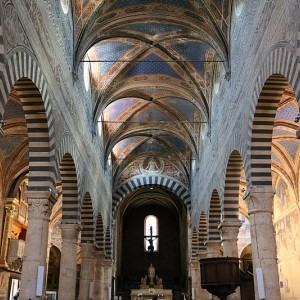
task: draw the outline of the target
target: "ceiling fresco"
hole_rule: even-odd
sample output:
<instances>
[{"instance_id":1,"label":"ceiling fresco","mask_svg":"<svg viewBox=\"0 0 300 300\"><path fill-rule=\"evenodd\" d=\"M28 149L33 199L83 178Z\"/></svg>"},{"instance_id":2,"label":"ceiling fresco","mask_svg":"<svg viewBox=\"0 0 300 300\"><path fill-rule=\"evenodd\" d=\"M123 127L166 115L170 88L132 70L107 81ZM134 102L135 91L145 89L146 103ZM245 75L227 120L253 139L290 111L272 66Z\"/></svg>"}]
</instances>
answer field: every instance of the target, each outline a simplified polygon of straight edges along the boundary
<instances>
[{"instance_id":1,"label":"ceiling fresco","mask_svg":"<svg viewBox=\"0 0 300 300\"><path fill-rule=\"evenodd\" d=\"M5 112L0 124L0 133L1 137L0 142L0 159L2 167L0 170L2 180L0 182L0 189L3 193L7 193L6 189L12 186L14 181L16 180L16 174L19 176L28 172L29 157L28 136L27 126L23 109L16 91L13 89L9 96L8 100L5 106Z\"/></svg>"},{"instance_id":2,"label":"ceiling fresco","mask_svg":"<svg viewBox=\"0 0 300 300\"><path fill-rule=\"evenodd\" d=\"M157 175L174 179L189 189L192 161L199 157L199 145L200 131L210 118L210 109L213 89L214 71L222 69L229 72L228 57L229 32L231 0L112 0L76 0L74 7L75 42L76 46L75 68L88 63L92 93L94 97L94 116L101 129L105 147L105 161L112 163L114 181L117 186L135 176L144 175Z\"/></svg>"}]
</instances>

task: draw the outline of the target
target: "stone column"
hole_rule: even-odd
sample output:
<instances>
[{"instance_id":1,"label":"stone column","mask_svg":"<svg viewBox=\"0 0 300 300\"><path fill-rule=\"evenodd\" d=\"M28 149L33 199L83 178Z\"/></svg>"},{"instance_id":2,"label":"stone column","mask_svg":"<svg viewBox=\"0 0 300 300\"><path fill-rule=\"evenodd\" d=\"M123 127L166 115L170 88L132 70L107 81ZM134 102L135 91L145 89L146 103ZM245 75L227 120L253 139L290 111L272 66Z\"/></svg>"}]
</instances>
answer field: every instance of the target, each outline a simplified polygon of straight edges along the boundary
<instances>
[{"instance_id":1,"label":"stone column","mask_svg":"<svg viewBox=\"0 0 300 300\"><path fill-rule=\"evenodd\" d=\"M111 287L112 271L112 260L110 259L105 259L104 262L104 276L103 289L104 295L103 299L106 300L111 299L109 292L109 287Z\"/></svg>"},{"instance_id":2,"label":"stone column","mask_svg":"<svg viewBox=\"0 0 300 300\"><path fill-rule=\"evenodd\" d=\"M51 210L50 200L53 196L50 191L27 191L25 194L28 200L28 224L25 247L22 270L20 293L19 299L30 299L32 300L43 299L44 296L36 296L38 268L39 266L43 266L45 271L44 273L43 294L45 293L46 273L46 265L49 229L49 222Z\"/></svg>"},{"instance_id":3,"label":"stone column","mask_svg":"<svg viewBox=\"0 0 300 300\"><path fill-rule=\"evenodd\" d=\"M265 294L265 300L280 300L281 298L280 294L278 269L276 253L276 244L272 217L273 209L273 203L274 191L272 187L251 187L248 191L245 197L248 206L251 238L253 267L254 271L255 299L258 299L258 287L256 273L256 268L261 268L263 273L263 278Z\"/></svg>"},{"instance_id":4,"label":"stone column","mask_svg":"<svg viewBox=\"0 0 300 300\"><path fill-rule=\"evenodd\" d=\"M209 298L209 294L207 290L206 289L202 289L201 284L201 275L200 264L199 260L203 258L203 259L207 257L206 251L198 251L197 254L198 263L199 283L199 288L196 292L195 294L196 294L195 300L201 299L202 300L208 300Z\"/></svg>"},{"instance_id":5,"label":"stone column","mask_svg":"<svg viewBox=\"0 0 300 300\"><path fill-rule=\"evenodd\" d=\"M219 228L221 234L223 245L223 256L226 257L238 257L238 247L237 245L239 229L241 225L241 223L237 218L234 222L234 220L230 220L230 221L225 220L220 223ZM227 300L240 300L241 298L240 294L240 290L239 286L236 290L236 292L232 294L227 297Z\"/></svg>"},{"instance_id":6,"label":"stone column","mask_svg":"<svg viewBox=\"0 0 300 300\"><path fill-rule=\"evenodd\" d=\"M9 243L11 236L12 226L14 214L16 210L16 207L20 206L19 205L19 200L15 198L7 198L5 202L4 208L5 210L5 219L3 233L1 249L0 264L1 266L5 267L9 266L7 264L7 258Z\"/></svg>"},{"instance_id":7,"label":"stone column","mask_svg":"<svg viewBox=\"0 0 300 300\"><path fill-rule=\"evenodd\" d=\"M60 225L62 236L62 248L60 270L59 286L58 295L58 299L63 300L75 300L76 283L77 263L78 238L79 231L81 230L81 226L78 224L62 224Z\"/></svg>"},{"instance_id":8,"label":"stone column","mask_svg":"<svg viewBox=\"0 0 300 300\"><path fill-rule=\"evenodd\" d=\"M104 271L104 259L105 257L103 253L99 251L96 251L95 260L94 276L93 295L93 300L102 300L104 297L103 289Z\"/></svg>"},{"instance_id":9,"label":"stone column","mask_svg":"<svg viewBox=\"0 0 300 300\"><path fill-rule=\"evenodd\" d=\"M79 296L79 300L88 300L90 283L93 282L94 276L94 271L95 249L95 245L92 243L82 243L81 246L81 266L80 283Z\"/></svg>"},{"instance_id":10,"label":"stone column","mask_svg":"<svg viewBox=\"0 0 300 300\"><path fill-rule=\"evenodd\" d=\"M221 241L213 240L214 241L208 240L205 243L207 251L207 256L205 257L209 258L216 257L220 257L221 255Z\"/></svg>"},{"instance_id":11,"label":"stone column","mask_svg":"<svg viewBox=\"0 0 300 300\"><path fill-rule=\"evenodd\" d=\"M190 263L191 273L192 284L192 288L194 288L195 297L192 299L197 299L199 295L201 281L200 283L200 270L199 266L200 266L198 261L193 258Z\"/></svg>"}]
</instances>

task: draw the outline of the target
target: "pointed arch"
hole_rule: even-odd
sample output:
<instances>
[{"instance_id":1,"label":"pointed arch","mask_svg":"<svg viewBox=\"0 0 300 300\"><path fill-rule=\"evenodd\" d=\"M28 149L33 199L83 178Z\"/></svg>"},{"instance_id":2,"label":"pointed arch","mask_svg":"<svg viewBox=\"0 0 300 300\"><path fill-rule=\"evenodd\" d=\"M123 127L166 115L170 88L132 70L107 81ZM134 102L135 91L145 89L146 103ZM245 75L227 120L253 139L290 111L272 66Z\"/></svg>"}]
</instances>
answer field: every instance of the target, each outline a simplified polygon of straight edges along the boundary
<instances>
[{"instance_id":1,"label":"pointed arch","mask_svg":"<svg viewBox=\"0 0 300 300\"><path fill-rule=\"evenodd\" d=\"M94 230L93 213L93 209L92 200L90 194L87 192L84 196L82 205L81 216L82 231L81 232L81 242L84 243L93 242L94 240Z\"/></svg>"},{"instance_id":2,"label":"pointed arch","mask_svg":"<svg viewBox=\"0 0 300 300\"><path fill-rule=\"evenodd\" d=\"M224 196L224 200L222 210L223 218L226 220L237 220L239 215L239 198L240 182L243 165L242 159L238 151L234 150L231 154L229 158L227 166L225 179Z\"/></svg>"},{"instance_id":3,"label":"pointed arch","mask_svg":"<svg viewBox=\"0 0 300 300\"><path fill-rule=\"evenodd\" d=\"M62 182L62 222L67 223L78 223L80 218L79 217L79 209L78 190L77 175L75 165L71 154L68 153L64 155L60 165L60 171Z\"/></svg>"},{"instance_id":4,"label":"pointed arch","mask_svg":"<svg viewBox=\"0 0 300 300\"><path fill-rule=\"evenodd\" d=\"M192 233L192 243L191 247L192 253L192 259L195 259L197 255L198 247L198 235L197 230L194 226Z\"/></svg>"},{"instance_id":5,"label":"pointed arch","mask_svg":"<svg viewBox=\"0 0 300 300\"><path fill-rule=\"evenodd\" d=\"M220 241L220 234L218 228L221 218L221 210L219 194L218 193L215 189L212 193L211 197L209 213L209 224L208 239L211 241Z\"/></svg>"},{"instance_id":6,"label":"pointed arch","mask_svg":"<svg viewBox=\"0 0 300 300\"><path fill-rule=\"evenodd\" d=\"M112 210L114 215L117 207L122 200L133 191L140 187L148 186L152 187L153 186L162 186L170 190L180 198L186 205L189 210L191 204L190 197L190 193L187 187L183 186L181 183L174 179L168 177L160 176L139 176L128 181L116 188L113 193Z\"/></svg>"},{"instance_id":7,"label":"pointed arch","mask_svg":"<svg viewBox=\"0 0 300 300\"><path fill-rule=\"evenodd\" d=\"M104 253L105 249L105 245L104 226L102 217L101 213L99 213L96 219L96 229L95 236L96 248L98 252Z\"/></svg>"},{"instance_id":8,"label":"pointed arch","mask_svg":"<svg viewBox=\"0 0 300 300\"><path fill-rule=\"evenodd\" d=\"M109 226L106 227L105 236L105 257L108 259L112 259L112 244L111 235L111 231Z\"/></svg>"},{"instance_id":9,"label":"pointed arch","mask_svg":"<svg viewBox=\"0 0 300 300\"><path fill-rule=\"evenodd\" d=\"M207 230L207 222L205 212L202 211L200 215L199 228L199 250L202 251L206 251L206 247L205 243L207 240L207 235L208 237Z\"/></svg>"},{"instance_id":10,"label":"pointed arch","mask_svg":"<svg viewBox=\"0 0 300 300\"><path fill-rule=\"evenodd\" d=\"M59 169L64 156L67 154L71 155L74 162L74 165L76 169L78 188L78 194L81 197L85 196L80 193L80 187L82 186L81 177L82 179L81 173L80 154L72 137L67 133L66 135L65 133L61 141L56 150L56 161L55 159L56 168Z\"/></svg>"}]
</instances>

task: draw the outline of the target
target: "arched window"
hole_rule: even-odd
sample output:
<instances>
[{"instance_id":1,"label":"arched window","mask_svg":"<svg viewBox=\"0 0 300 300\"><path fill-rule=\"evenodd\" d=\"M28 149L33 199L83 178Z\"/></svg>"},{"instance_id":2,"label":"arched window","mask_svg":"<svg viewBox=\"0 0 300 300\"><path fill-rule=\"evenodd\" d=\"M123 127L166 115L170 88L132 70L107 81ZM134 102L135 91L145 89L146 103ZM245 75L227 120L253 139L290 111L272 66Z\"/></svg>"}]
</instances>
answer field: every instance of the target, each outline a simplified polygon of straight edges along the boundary
<instances>
[{"instance_id":1,"label":"arched window","mask_svg":"<svg viewBox=\"0 0 300 300\"><path fill-rule=\"evenodd\" d=\"M152 215L147 215L144 221L144 250L148 252L152 252L150 251L153 250L153 252L158 252L159 240L159 232L158 219L156 216Z\"/></svg>"}]
</instances>

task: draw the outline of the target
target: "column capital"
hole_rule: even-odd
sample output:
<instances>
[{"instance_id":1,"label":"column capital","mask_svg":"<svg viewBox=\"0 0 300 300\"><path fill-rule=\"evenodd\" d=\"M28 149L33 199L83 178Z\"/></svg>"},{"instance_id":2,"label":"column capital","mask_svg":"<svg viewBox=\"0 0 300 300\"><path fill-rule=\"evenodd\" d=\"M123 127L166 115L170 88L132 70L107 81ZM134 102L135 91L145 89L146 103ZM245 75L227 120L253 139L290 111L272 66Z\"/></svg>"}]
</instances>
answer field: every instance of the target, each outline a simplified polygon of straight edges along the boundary
<instances>
[{"instance_id":1,"label":"column capital","mask_svg":"<svg viewBox=\"0 0 300 300\"><path fill-rule=\"evenodd\" d=\"M199 260L195 258L196 259L192 259L190 262L190 265L192 269L197 269L199 266Z\"/></svg>"},{"instance_id":2,"label":"column capital","mask_svg":"<svg viewBox=\"0 0 300 300\"><path fill-rule=\"evenodd\" d=\"M95 254L96 259L97 259L102 262L102 260L103 262L105 258L105 254L101 251L97 251L97 248Z\"/></svg>"},{"instance_id":3,"label":"column capital","mask_svg":"<svg viewBox=\"0 0 300 300\"><path fill-rule=\"evenodd\" d=\"M81 257L84 258L94 258L95 256L95 252L96 248L94 243L82 243L80 244L81 250Z\"/></svg>"},{"instance_id":4,"label":"column capital","mask_svg":"<svg viewBox=\"0 0 300 300\"><path fill-rule=\"evenodd\" d=\"M53 195L50 191L26 191L25 194L26 199L27 198L28 202L28 206L29 218L35 219L39 219L44 218L48 219L50 218L51 210L51 200L50 200Z\"/></svg>"},{"instance_id":5,"label":"column capital","mask_svg":"<svg viewBox=\"0 0 300 300\"><path fill-rule=\"evenodd\" d=\"M25 194L25 196L28 200L31 199L46 199L50 200L55 199L55 196L52 191L27 191L23 194Z\"/></svg>"},{"instance_id":6,"label":"column capital","mask_svg":"<svg viewBox=\"0 0 300 300\"><path fill-rule=\"evenodd\" d=\"M16 209L19 205L19 200L16 198L6 198L4 206L6 213L7 216L11 217L13 216Z\"/></svg>"},{"instance_id":7,"label":"column capital","mask_svg":"<svg viewBox=\"0 0 300 300\"><path fill-rule=\"evenodd\" d=\"M71 242L76 243L78 242L78 235L81 229L81 225L76 223L72 224L61 223L59 227L60 227L62 233L62 237L63 241Z\"/></svg>"},{"instance_id":8,"label":"column capital","mask_svg":"<svg viewBox=\"0 0 300 300\"><path fill-rule=\"evenodd\" d=\"M255 187L250 187L247 191L244 197L244 199L246 202L248 207L249 213L249 215L260 212L263 212L272 213L273 209L273 199L275 192L275 190L270 186L257 186Z\"/></svg>"},{"instance_id":9,"label":"column capital","mask_svg":"<svg viewBox=\"0 0 300 300\"><path fill-rule=\"evenodd\" d=\"M113 262L113 260L111 259L104 259L104 261L103 262L105 267L108 268L112 266Z\"/></svg>"},{"instance_id":10,"label":"column capital","mask_svg":"<svg viewBox=\"0 0 300 300\"><path fill-rule=\"evenodd\" d=\"M207 257L220 257L221 255L221 240L208 240L206 241L207 251Z\"/></svg>"},{"instance_id":11,"label":"column capital","mask_svg":"<svg viewBox=\"0 0 300 300\"><path fill-rule=\"evenodd\" d=\"M19 199L15 198L13 198L9 197L5 199L5 205L19 206Z\"/></svg>"},{"instance_id":12,"label":"column capital","mask_svg":"<svg viewBox=\"0 0 300 300\"><path fill-rule=\"evenodd\" d=\"M197 251L196 255L198 260L204 258L208 257L207 256L207 252L202 250L198 250L200 251Z\"/></svg>"},{"instance_id":13,"label":"column capital","mask_svg":"<svg viewBox=\"0 0 300 300\"><path fill-rule=\"evenodd\" d=\"M220 230L222 239L223 241L230 240L237 240L237 237L239 232L239 228L240 228L242 224L240 220L236 219L237 220L224 220L219 224L218 229Z\"/></svg>"}]
</instances>

